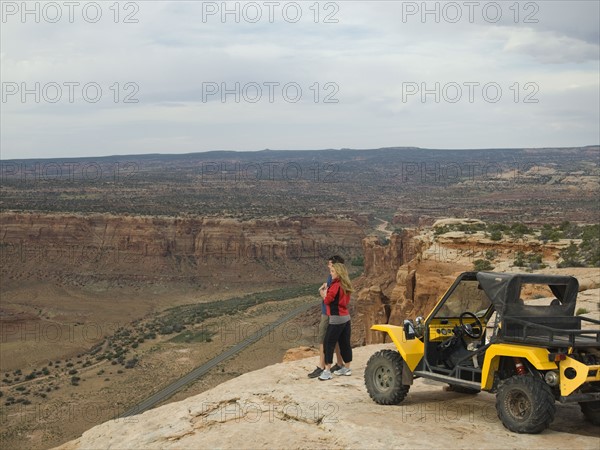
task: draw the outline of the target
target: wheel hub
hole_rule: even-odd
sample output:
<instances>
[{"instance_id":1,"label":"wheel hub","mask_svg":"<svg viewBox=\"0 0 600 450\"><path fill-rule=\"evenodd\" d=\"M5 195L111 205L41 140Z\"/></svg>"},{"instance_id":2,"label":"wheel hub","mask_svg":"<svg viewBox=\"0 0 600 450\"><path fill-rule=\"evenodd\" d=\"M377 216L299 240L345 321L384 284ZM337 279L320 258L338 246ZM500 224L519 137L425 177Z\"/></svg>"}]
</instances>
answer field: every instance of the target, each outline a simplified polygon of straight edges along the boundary
<instances>
[{"instance_id":1,"label":"wheel hub","mask_svg":"<svg viewBox=\"0 0 600 450\"><path fill-rule=\"evenodd\" d=\"M389 389L392 385L392 378L390 369L382 366L377 369L374 373L375 383L381 390L385 390Z\"/></svg>"},{"instance_id":2,"label":"wheel hub","mask_svg":"<svg viewBox=\"0 0 600 450\"><path fill-rule=\"evenodd\" d=\"M529 397L522 392L513 392L507 396L505 401L506 409L515 419L522 420L528 417L531 411L531 403Z\"/></svg>"}]
</instances>

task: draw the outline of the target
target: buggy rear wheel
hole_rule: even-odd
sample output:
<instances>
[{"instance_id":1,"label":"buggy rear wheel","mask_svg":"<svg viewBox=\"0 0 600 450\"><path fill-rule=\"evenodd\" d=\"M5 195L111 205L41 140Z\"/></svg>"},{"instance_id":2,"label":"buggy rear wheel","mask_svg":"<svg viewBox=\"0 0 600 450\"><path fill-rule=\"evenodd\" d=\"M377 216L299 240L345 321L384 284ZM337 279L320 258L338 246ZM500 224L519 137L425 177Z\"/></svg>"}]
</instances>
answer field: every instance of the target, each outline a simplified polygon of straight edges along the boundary
<instances>
[{"instance_id":1,"label":"buggy rear wheel","mask_svg":"<svg viewBox=\"0 0 600 450\"><path fill-rule=\"evenodd\" d=\"M499 417L506 428L514 432L536 434L546 429L554 419L555 411L554 397L548 385L539 378L527 373L527 375L516 375L503 381L499 387L496 399L496 408Z\"/></svg>"},{"instance_id":2,"label":"buggy rear wheel","mask_svg":"<svg viewBox=\"0 0 600 450\"><path fill-rule=\"evenodd\" d=\"M411 386L402 384L403 359L397 351L389 350L385 349L378 352L371 356L367 363L364 376L366 388L371 398L377 403L385 405L397 404L404 400Z\"/></svg>"}]
</instances>

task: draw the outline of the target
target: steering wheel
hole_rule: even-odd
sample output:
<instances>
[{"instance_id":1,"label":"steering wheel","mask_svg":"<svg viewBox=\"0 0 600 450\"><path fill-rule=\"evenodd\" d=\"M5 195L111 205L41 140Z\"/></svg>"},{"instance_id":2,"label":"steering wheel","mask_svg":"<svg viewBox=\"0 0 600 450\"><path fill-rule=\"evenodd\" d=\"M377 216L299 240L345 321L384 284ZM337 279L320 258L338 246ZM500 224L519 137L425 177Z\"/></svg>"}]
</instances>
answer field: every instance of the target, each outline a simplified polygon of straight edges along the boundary
<instances>
[{"instance_id":1,"label":"steering wheel","mask_svg":"<svg viewBox=\"0 0 600 450\"><path fill-rule=\"evenodd\" d=\"M478 317L473 313L468 311L464 311L459 317L459 322L462 330L470 337L474 339L480 339L483 333L483 328L481 323ZM473 318L475 321L474 325L464 323L463 320L466 316ZM479 334L475 333L473 325L479 328Z\"/></svg>"}]
</instances>

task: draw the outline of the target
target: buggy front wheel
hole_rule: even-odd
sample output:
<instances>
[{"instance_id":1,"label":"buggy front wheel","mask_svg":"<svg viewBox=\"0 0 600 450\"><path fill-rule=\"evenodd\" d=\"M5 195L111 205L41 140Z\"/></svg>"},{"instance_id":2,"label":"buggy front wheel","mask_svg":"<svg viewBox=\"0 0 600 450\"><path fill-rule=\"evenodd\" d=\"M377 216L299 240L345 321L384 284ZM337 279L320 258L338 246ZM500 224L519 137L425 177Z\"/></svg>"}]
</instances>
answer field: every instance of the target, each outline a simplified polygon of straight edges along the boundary
<instances>
[{"instance_id":1,"label":"buggy front wheel","mask_svg":"<svg viewBox=\"0 0 600 450\"><path fill-rule=\"evenodd\" d=\"M402 384L403 359L397 351L389 350L385 349L376 353L368 360L364 375L365 383L368 392L371 398L377 403L385 405L390 405L397 404L403 401L409 390L410 386Z\"/></svg>"}]
</instances>

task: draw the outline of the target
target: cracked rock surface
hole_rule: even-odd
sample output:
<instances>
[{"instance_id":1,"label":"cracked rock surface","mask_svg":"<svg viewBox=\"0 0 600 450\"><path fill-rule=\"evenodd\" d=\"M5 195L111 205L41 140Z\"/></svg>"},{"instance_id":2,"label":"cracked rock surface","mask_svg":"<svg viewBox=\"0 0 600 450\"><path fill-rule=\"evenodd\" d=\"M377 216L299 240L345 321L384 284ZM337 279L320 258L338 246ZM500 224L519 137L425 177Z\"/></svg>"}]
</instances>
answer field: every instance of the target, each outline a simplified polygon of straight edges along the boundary
<instances>
[{"instance_id":1,"label":"cracked rock surface","mask_svg":"<svg viewBox=\"0 0 600 450\"><path fill-rule=\"evenodd\" d=\"M381 406L371 400L364 386L363 373L368 358L379 349L392 348L388 343L355 348L351 376L336 377L326 382L308 378L307 373L313 370L318 360L314 357L282 363L242 375L201 394L148 411L138 416L106 422L87 431L79 438L58 448L63 450L86 449L116 449L293 448L408 448L526 448L535 449L564 448L599 449L598 429L584 420L578 405L557 405L556 419L549 429L539 435L518 435L505 429L496 415L494 395L485 393L473 396L443 390L444 385L420 379L416 380L404 402L394 406Z\"/></svg>"}]
</instances>

